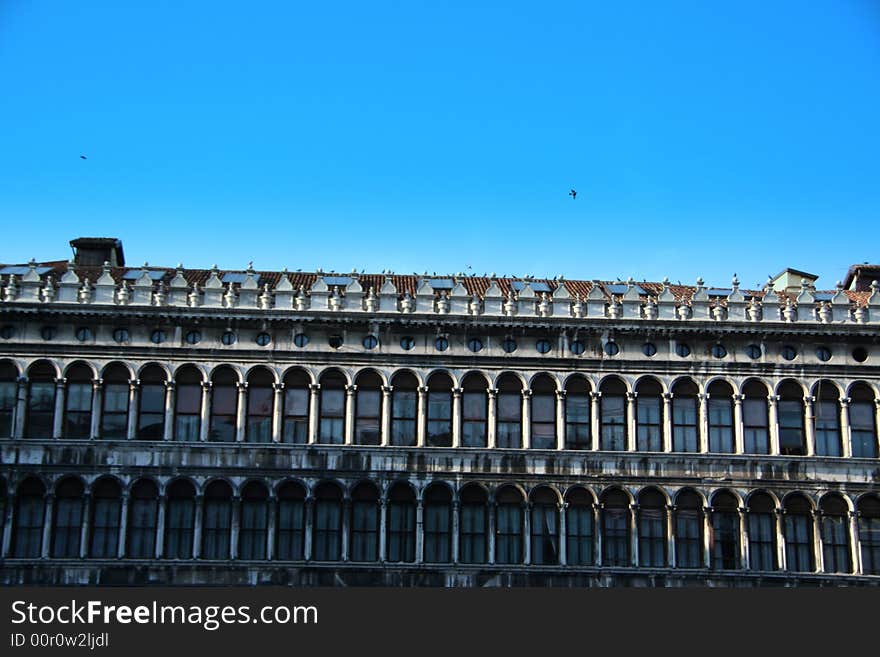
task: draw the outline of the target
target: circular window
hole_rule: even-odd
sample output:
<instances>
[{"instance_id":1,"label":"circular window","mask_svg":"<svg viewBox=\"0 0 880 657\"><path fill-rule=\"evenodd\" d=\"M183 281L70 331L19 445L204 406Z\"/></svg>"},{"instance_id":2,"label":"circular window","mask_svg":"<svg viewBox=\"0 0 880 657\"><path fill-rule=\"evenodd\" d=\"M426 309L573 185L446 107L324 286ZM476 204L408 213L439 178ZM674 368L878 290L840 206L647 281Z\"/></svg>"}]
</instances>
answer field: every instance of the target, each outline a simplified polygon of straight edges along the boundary
<instances>
[{"instance_id":1,"label":"circular window","mask_svg":"<svg viewBox=\"0 0 880 657\"><path fill-rule=\"evenodd\" d=\"M41 330L41 335L42 339L48 341L54 339L57 333L56 327L52 326L44 326Z\"/></svg>"},{"instance_id":2,"label":"circular window","mask_svg":"<svg viewBox=\"0 0 880 657\"><path fill-rule=\"evenodd\" d=\"M681 357L685 357L690 356L691 350L688 344L684 343L677 343L675 349L676 354Z\"/></svg>"},{"instance_id":3,"label":"circular window","mask_svg":"<svg viewBox=\"0 0 880 657\"><path fill-rule=\"evenodd\" d=\"M221 336L221 344L228 346L235 344L237 340L237 337L235 333L231 331L225 331Z\"/></svg>"},{"instance_id":4,"label":"circular window","mask_svg":"<svg viewBox=\"0 0 880 657\"><path fill-rule=\"evenodd\" d=\"M113 337L114 341L118 343L124 343L130 341L130 334L128 328L119 328L114 330Z\"/></svg>"},{"instance_id":5,"label":"circular window","mask_svg":"<svg viewBox=\"0 0 880 657\"><path fill-rule=\"evenodd\" d=\"M549 340L541 339L536 342L536 349L539 353L544 354L548 353L551 349L551 344Z\"/></svg>"},{"instance_id":6,"label":"circular window","mask_svg":"<svg viewBox=\"0 0 880 657\"><path fill-rule=\"evenodd\" d=\"M860 363L865 362L868 357L868 353L866 349L861 347L856 347L858 348L853 349L852 354L853 359Z\"/></svg>"},{"instance_id":7,"label":"circular window","mask_svg":"<svg viewBox=\"0 0 880 657\"><path fill-rule=\"evenodd\" d=\"M507 353L512 353L517 349L517 345L516 341L512 338L506 338L502 343L503 350Z\"/></svg>"},{"instance_id":8,"label":"circular window","mask_svg":"<svg viewBox=\"0 0 880 657\"><path fill-rule=\"evenodd\" d=\"M299 333L294 336L294 343L296 347L303 348L308 344L309 340L308 336L302 333Z\"/></svg>"},{"instance_id":9,"label":"circular window","mask_svg":"<svg viewBox=\"0 0 880 657\"><path fill-rule=\"evenodd\" d=\"M723 358L727 355L727 351L725 347L721 344L716 344L711 347L711 353L713 357L718 358Z\"/></svg>"},{"instance_id":10,"label":"circular window","mask_svg":"<svg viewBox=\"0 0 880 657\"><path fill-rule=\"evenodd\" d=\"M610 356L614 356L618 354L620 350L618 345L614 341L609 341L605 344L603 349L606 355Z\"/></svg>"},{"instance_id":11,"label":"circular window","mask_svg":"<svg viewBox=\"0 0 880 657\"><path fill-rule=\"evenodd\" d=\"M823 362L828 362L831 358L831 352L829 348L821 346L816 349L816 355L819 360Z\"/></svg>"},{"instance_id":12,"label":"circular window","mask_svg":"<svg viewBox=\"0 0 880 657\"><path fill-rule=\"evenodd\" d=\"M439 351L443 351L447 350L449 346L449 342L447 338L443 337L438 337L435 341L435 348Z\"/></svg>"},{"instance_id":13,"label":"circular window","mask_svg":"<svg viewBox=\"0 0 880 657\"><path fill-rule=\"evenodd\" d=\"M782 349L781 354L784 359L789 361L794 359L797 355L797 351L794 347L789 345L785 345Z\"/></svg>"},{"instance_id":14,"label":"circular window","mask_svg":"<svg viewBox=\"0 0 880 657\"><path fill-rule=\"evenodd\" d=\"M196 330L192 330L186 333L185 338L186 343L193 345L197 344L201 341L202 337L200 331Z\"/></svg>"},{"instance_id":15,"label":"circular window","mask_svg":"<svg viewBox=\"0 0 880 657\"><path fill-rule=\"evenodd\" d=\"M329 336L328 341L329 347L336 349L340 348L343 344L343 339L341 335L336 334Z\"/></svg>"},{"instance_id":16,"label":"circular window","mask_svg":"<svg viewBox=\"0 0 880 657\"><path fill-rule=\"evenodd\" d=\"M468 340L467 346L469 350L475 353L480 352L483 348L483 344L481 340L477 338L472 338Z\"/></svg>"},{"instance_id":17,"label":"circular window","mask_svg":"<svg viewBox=\"0 0 880 657\"><path fill-rule=\"evenodd\" d=\"M751 344L746 347L746 353L748 357L752 359L756 359L760 358L761 354L761 347L755 344Z\"/></svg>"},{"instance_id":18,"label":"circular window","mask_svg":"<svg viewBox=\"0 0 880 657\"><path fill-rule=\"evenodd\" d=\"M93 334L90 328L86 327L80 327L75 331L75 336L78 341L84 342L91 339Z\"/></svg>"},{"instance_id":19,"label":"circular window","mask_svg":"<svg viewBox=\"0 0 880 657\"><path fill-rule=\"evenodd\" d=\"M269 345L271 341L271 337L268 333L264 332L260 332L255 336L255 341L258 346L265 346Z\"/></svg>"},{"instance_id":20,"label":"circular window","mask_svg":"<svg viewBox=\"0 0 880 657\"><path fill-rule=\"evenodd\" d=\"M657 347L652 343L648 342L642 345L642 350L644 355L650 357L654 356L657 352Z\"/></svg>"},{"instance_id":21,"label":"circular window","mask_svg":"<svg viewBox=\"0 0 880 657\"><path fill-rule=\"evenodd\" d=\"M4 339L10 339L14 335L15 331L13 326L9 325L4 325L0 330L0 336Z\"/></svg>"},{"instance_id":22,"label":"circular window","mask_svg":"<svg viewBox=\"0 0 880 657\"><path fill-rule=\"evenodd\" d=\"M401 348L405 350L409 350L413 349L415 342L413 337L407 336L403 336L400 341Z\"/></svg>"},{"instance_id":23,"label":"circular window","mask_svg":"<svg viewBox=\"0 0 880 657\"><path fill-rule=\"evenodd\" d=\"M154 330L151 334L150 338L152 343L157 344L164 343L167 338L166 332L163 330Z\"/></svg>"},{"instance_id":24,"label":"circular window","mask_svg":"<svg viewBox=\"0 0 880 657\"><path fill-rule=\"evenodd\" d=\"M576 355L582 355L585 351L585 345L581 341L575 340L570 345L570 349L572 353Z\"/></svg>"},{"instance_id":25,"label":"circular window","mask_svg":"<svg viewBox=\"0 0 880 657\"><path fill-rule=\"evenodd\" d=\"M362 342L365 349L371 350L375 348L378 344L378 338L373 335L368 335L364 337Z\"/></svg>"}]
</instances>

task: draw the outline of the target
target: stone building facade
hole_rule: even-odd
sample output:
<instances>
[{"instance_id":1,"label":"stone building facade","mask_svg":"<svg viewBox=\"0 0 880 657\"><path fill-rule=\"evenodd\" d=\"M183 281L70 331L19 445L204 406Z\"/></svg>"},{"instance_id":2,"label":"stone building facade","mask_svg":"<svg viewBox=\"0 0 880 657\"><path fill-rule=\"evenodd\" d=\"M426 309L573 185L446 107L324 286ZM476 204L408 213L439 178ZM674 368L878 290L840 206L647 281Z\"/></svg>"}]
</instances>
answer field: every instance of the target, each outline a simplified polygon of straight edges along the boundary
<instances>
[{"instance_id":1,"label":"stone building facade","mask_svg":"<svg viewBox=\"0 0 880 657\"><path fill-rule=\"evenodd\" d=\"M797 294L741 290L738 281L723 289L654 283L513 279L495 277L271 272L127 267L118 240L75 240L79 260L0 267L0 580L6 584L219 584L507 586L863 585L880 583L880 458L880 284L861 290L816 291L806 279Z\"/></svg>"}]
</instances>

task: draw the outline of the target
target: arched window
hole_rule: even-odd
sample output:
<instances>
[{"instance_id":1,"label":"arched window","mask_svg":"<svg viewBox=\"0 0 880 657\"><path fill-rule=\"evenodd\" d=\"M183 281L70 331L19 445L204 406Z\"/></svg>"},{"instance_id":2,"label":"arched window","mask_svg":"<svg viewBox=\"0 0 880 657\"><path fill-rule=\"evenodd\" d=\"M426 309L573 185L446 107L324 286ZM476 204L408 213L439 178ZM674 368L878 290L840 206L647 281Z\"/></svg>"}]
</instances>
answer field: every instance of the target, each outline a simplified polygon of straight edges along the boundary
<instances>
[{"instance_id":1,"label":"arched window","mask_svg":"<svg viewBox=\"0 0 880 657\"><path fill-rule=\"evenodd\" d=\"M0 536L5 535L5 526L7 510L7 506L9 503L9 496L7 490L7 485L4 478L0 477Z\"/></svg>"},{"instance_id":2,"label":"arched window","mask_svg":"<svg viewBox=\"0 0 880 657\"><path fill-rule=\"evenodd\" d=\"M565 499L567 503L566 514L566 558L568 565L592 565L594 561L594 530L593 496L584 488L575 488L567 492Z\"/></svg>"},{"instance_id":3,"label":"arched window","mask_svg":"<svg viewBox=\"0 0 880 657\"><path fill-rule=\"evenodd\" d=\"M487 519L488 497L486 491L478 485L472 484L462 488L460 492L460 552L459 556L462 563L487 563L487 534L488 524Z\"/></svg>"},{"instance_id":4,"label":"arched window","mask_svg":"<svg viewBox=\"0 0 880 657\"><path fill-rule=\"evenodd\" d=\"M774 570L778 569L776 538L777 532L776 528L775 505L772 498L768 494L759 492L750 497L748 505L748 533L750 566L751 570L764 571Z\"/></svg>"},{"instance_id":5,"label":"arched window","mask_svg":"<svg viewBox=\"0 0 880 657\"><path fill-rule=\"evenodd\" d=\"M557 445L556 434L556 394L557 388L555 383L549 376L541 375L534 379L532 383L531 408L531 440L530 447L538 449L555 449Z\"/></svg>"},{"instance_id":6,"label":"arched window","mask_svg":"<svg viewBox=\"0 0 880 657\"><path fill-rule=\"evenodd\" d=\"M875 395L867 385L859 383L853 386L850 392L851 401L849 409L850 417L852 457L877 458L878 452L877 430L875 416Z\"/></svg>"},{"instance_id":7,"label":"arched window","mask_svg":"<svg viewBox=\"0 0 880 657\"><path fill-rule=\"evenodd\" d=\"M495 545L496 551L495 562L499 564L519 564L523 562L523 499L520 491L512 486L505 486L499 490L496 496L496 534Z\"/></svg>"},{"instance_id":8,"label":"arched window","mask_svg":"<svg viewBox=\"0 0 880 657\"><path fill-rule=\"evenodd\" d=\"M626 450L627 440L626 386L623 381L615 377L611 377L604 380L600 387L600 450L621 451Z\"/></svg>"},{"instance_id":9,"label":"arched window","mask_svg":"<svg viewBox=\"0 0 880 657\"><path fill-rule=\"evenodd\" d=\"M699 452L698 391L696 384L691 379L681 379L675 383L672 389L673 394L672 405L672 450L678 452Z\"/></svg>"},{"instance_id":10,"label":"arched window","mask_svg":"<svg viewBox=\"0 0 880 657\"><path fill-rule=\"evenodd\" d=\"M735 452L734 439L733 406L733 389L726 381L716 380L711 383L708 388L709 398L707 402L709 442L709 451L713 453L731 453Z\"/></svg>"},{"instance_id":11,"label":"arched window","mask_svg":"<svg viewBox=\"0 0 880 657\"><path fill-rule=\"evenodd\" d=\"M743 405L743 426L744 452L750 454L769 454L768 390L763 383L755 379L750 379L743 387L744 400Z\"/></svg>"},{"instance_id":12,"label":"arched window","mask_svg":"<svg viewBox=\"0 0 880 657\"><path fill-rule=\"evenodd\" d=\"M63 427L63 437L82 439L89 438L91 434L92 404L93 394L93 371L83 363L76 363L67 370L67 381Z\"/></svg>"},{"instance_id":13,"label":"arched window","mask_svg":"<svg viewBox=\"0 0 880 657\"><path fill-rule=\"evenodd\" d=\"M381 445L381 437L382 394L381 390L382 382L377 372L369 370L358 374L356 381L357 387L355 409L355 422L354 443L361 445Z\"/></svg>"},{"instance_id":14,"label":"arched window","mask_svg":"<svg viewBox=\"0 0 880 657\"><path fill-rule=\"evenodd\" d=\"M546 487L539 487L532 492L531 497L530 519L531 563L539 565L554 565L559 563L559 502L556 493Z\"/></svg>"},{"instance_id":15,"label":"arched window","mask_svg":"<svg viewBox=\"0 0 880 657\"><path fill-rule=\"evenodd\" d=\"M345 407L346 406L345 393L346 380L340 371L328 370L322 375L320 381L320 414L318 442L322 444L344 444Z\"/></svg>"},{"instance_id":16,"label":"arched window","mask_svg":"<svg viewBox=\"0 0 880 657\"><path fill-rule=\"evenodd\" d=\"M798 572L814 572L815 566L812 508L810 503L803 495L793 494L787 497L784 503L784 530L787 570Z\"/></svg>"},{"instance_id":17,"label":"arched window","mask_svg":"<svg viewBox=\"0 0 880 657\"><path fill-rule=\"evenodd\" d=\"M825 572L840 572L847 573L852 572L851 553L850 548L848 506L840 495L831 493L823 497L820 503L820 524L823 552L823 564Z\"/></svg>"},{"instance_id":18,"label":"arched window","mask_svg":"<svg viewBox=\"0 0 880 657\"><path fill-rule=\"evenodd\" d=\"M361 483L352 491L350 508L351 514L349 560L360 562L372 562L378 560L380 516L379 507L379 493L376 487L370 483Z\"/></svg>"},{"instance_id":19,"label":"arched window","mask_svg":"<svg viewBox=\"0 0 880 657\"><path fill-rule=\"evenodd\" d=\"M451 561L452 496L450 490L443 484L436 483L428 486L424 493L424 519L424 560L428 563L447 563Z\"/></svg>"},{"instance_id":20,"label":"arched window","mask_svg":"<svg viewBox=\"0 0 880 657\"><path fill-rule=\"evenodd\" d=\"M709 541L712 568L717 570L740 569L740 522L737 499L734 495L726 491L720 491L714 495L712 502L712 520Z\"/></svg>"},{"instance_id":21,"label":"arched window","mask_svg":"<svg viewBox=\"0 0 880 657\"><path fill-rule=\"evenodd\" d=\"M165 424L166 375L164 370L156 364L149 364L140 373L140 385L138 405L138 415L137 438L144 440L162 440L164 436Z\"/></svg>"},{"instance_id":22,"label":"arched window","mask_svg":"<svg viewBox=\"0 0 880 657\"><path fill-rule=\"evenodd\" d=\"M426 442L427 446L446 447L452 446L452 381L448 374L437 372L428 379L428 400Z\"/></svg>"},{"instance_id":23,"label":"arched window","mask_svg":"<svg viewBox=\"0 0 880 657\"><path fill-rule=\"evenodd\" d=\"M279 560L302 560L304 556L305 536L305 506L306 491L300 484L293 482L286 482L277 489L277 513L275 535L275 546L274 557Z\"/></svg>"},{"instance_id":24,"label":"arched window","mask_svg":"<svg viewBox=\"0 0 880 657\"><path fill-rule=\"evenodd\" d=\"M175 433L175 441L190 442L200 441L202 396L202 376L194 366L184 366L178 372L176 378Z\"/></svg>"},{"instance_id":25,"label":"arched window","mask_svg":"<svg viewBox=\"0 0 880 657\"><path fill-rule=\"evenodd\" d=\"M415 446L417 439L416 419L417 415L417 388L418 384L415 376L408 372L400 372L393 379L391 431L391 444L395 446Z\"/></svg>"},{"instance_id":26,"label":"arched window","mask_svg":"<svg viewBox=\"0 0 880 657\"><path fill-rule=\"evenodd\" d=\"M401 483L394 484L388 494L387 519L387 561L392 562L415 562L416 510L415 494L409 485Z\"/></svg>"},{"instance_id":27,"label":"arched window","mask_svg":"<svg viewBox=\"0 0 880 657\"><path fill-rule=\"evenodd\" d=\"M250 481L242 488L238 554L239 558L245 560L262 560L266 558L269 510L268 501L268 492L265 486L260 482Z\"/></svg>"},{"instance_id":28,"label":"arched window","mask_svg":"<svg viewBox=\"0 0 880 657\"><path fill-rule=\"evenodd\" d=\"M223 481L212 481L206 489L204 500L201 556L205 559L228 559L230 555L230 543L232 508L232 492L229 484Z\"/></svg>"},{"instance_id":29,"label":"arched window","mask_svg":"<svg viewBox=\"0 0 880 657\"><path fill-rule=\"evenodd\" d=\"M55 558L76 558L80 557L81 534L83 519L84 487L82 481L74 477L67 477L57 484L52 531L52 546L51 555Z\"/></svg>"},{"instance_id":30,"label":"arched window","mask_svg":"<svg viewBox=\"0 0 880 657\"><path fill-rule=\"evenodd\" d=\"M0 362L0 438L8 438L12 436L14 428L13 424L14 414L17 400L18 378L18 370L10 361Z\"/></svg>"},{"instance_id":31,"label":"arched window","mask_svg":"<svg viewBox=\"0 0 880 657\"><path fill-rule=\"evenodd\" d=\"M591 430L589 385L584 377L576 376L569 379L566 384L565 407L565 448L575 450L586 450L591 449Z\"/></svg>"},{"instance_id":32,"label":"arched window","mask_svg":"<svg viewBox=\"0 0 880 657\"><path fill-rule=\"evenodd\" d=\"M461 443L462 447L486 447L488 427L487 423L488 409L487 384L485 378L479 374L473 373L466 376L463 382L462 405L462 420Z\"/></svg>"},{"instance_id":33,"label":"arched window","mask_svg":"<svg viewBox=\"0 0 880 657\"><path fill-rule=\"evenodd\" d=\"M501 376L498 382L497 417L496 446L500 448L522 448L522 384L516 376L508 373Z\"/></svg>"},{"instance_id":34,"label":"arched window","mask_svg":"<svg viewBox=\"0 0 880 657\"><path fill-rule=\"evenodd\" d=\"M193 555L193 547L195 504L195 489L189 481L183 480L177 480L169 486L167 493L167 506L165 524L165 557L171 559L190 559Z\"/></svg>"},{"instance_id":35,"label":"arched window","mask_svg":"<svg viewBox=\"0 0 880 657\"><path fill-rule=\"evenodd\" d=\"M119 543L119 536L122 508L121 489L117 481L110 478L102 478L93 484L91 492L91 535L89 545L89 556L93 558L114 558L118 555Z\"/></svg>"},{"instance_id":36,"label":"arched window","mask_svg":"<svg viewBox=\"0 0 880 657\"><path fill-rule=\"evenodd\" d=\"M35 438L51 438L53 434L53 423L54 419L56 386L55 382L56 372L53 366L47 361L39 361L31 366L28 371L28 388L25 436Z\"/></svg>"},{"instance_id":37,"label":"arched window","mask_svg":"<svg viewBox=\"0 0 880 657\"><path fill-rule=\"evenodd\" d=\"M667 562L667 531L666 498L656 489L648 488L642 491L639 496L638 515L639 565L650 567L658 567L665 566Z\"/></svg>"},{"instance_id":38,"label":"arched window","mask_svg":"<svg viewBox=\"0 0 880 657\"><path fill-rule=\"evenodd\" d=\"M662 387L654 378L646 378L639 381L636 388L637 396L636 402L637 408L637 451L663 452L663 440Z\"/></svg>"},{"instance_id":39,"label":"arched window","mask_svg":"<svg viewBox=\"0 0 880 657\"><path fill-rule=\"evenodd\" d=\"M804 393L801 385L792 380L786 380L779 385L778 417L779 437L780 452L783 455L802 455L806 454L804 423Z\"/></svg>"},{"instance_id":40,"label":"arched window","mask_svg":"<svg viewBox=\"0 0 880 657\"><path fill-rule=\"evenodd\" d=\"M675 534L675 555L676 567L683 568L699 568L704 566L704 555L703 532L704 523L702 507L702 498L694 491L690 489L684 489L677 494L674 516L675 522L674 528Z\"/></svg>"},{"instance_id":41,"label":"arched window","mask_svg":"<svg viewBox=\"0 0 880 657\"><path fill-rule=\"evenodd\" d=\"M308 374L301 370L292 370L287 372L284 378L285 391L284 396L283 421L281 441L287 444L307 444L309 437L309 416L310 394L309 386L310 382Z\"/></svg>"},{"instance_id":42,"label":"arched window","mask_svg":"<svg viewBox=\"0 0 880 657\"><path fill-rule=\"evenodd\" d=\"M880 499L875 495L866 495L859 500L857 504L859 536L862 570L863 574L880 574Z\"/></svg>"},{"instance_id":43,"label":"arched window","mask_svg":"<svg viewBox=\"0 0 880 657\"><path fill-rule=\"evenodd\" d=\"M238 404L238 392L236 386L239 380L238 376L232 368L221 365L211 375L212 387L209 432L209 440L215 442L235 442Z\"/></svg>"},{"instance_id":44,"label":"arched window","mask_svg":"<svg viewBox=\"0 0 880 657\"><path fill-rule=\"evenodd\" d=\"M113 363L106 368L103 373L102 408L100 426L100 437L112 439L125 439L127 436L130 386L130 373L126 367L120 363Z\"/></svg>"},{"instance_id":45,"label":"arched window","mask_svg":"<svg viewBox=\"0 0 880 657\"><path fill-rule=\"evenodd\" d=\"M815 453L819 456L842 456L840 417L839 390L833 382L826 380L822 380L817 383L814 389L815 404L814 411L815 441Z\"/></svg>"},{"instance_id":46,"label":"arched window","mask_svg":"<svg viewBox=\"0 0 880 657\"><path fill-rule=\"evenodd\" d=\"M15 503L15 511L13 529L13 545L12 554L17 558L27 558L36 559L41 556L45 508L45 487L39 479L32 477L20 483L17 489Z\"/></svg>"},{"instance_id":47,"label":"arched window","mask_svg":"<svg viewBox=\"0 0 880 657\"><path fill-rule=\"evenodd\" d=\"M631 515L629 499L625 493L618 489L612 489L603 493L601 500L602 544L602 564L606 566L631 566L631 542L630 529Z\"/></svg>"},{"instance_id":48,"label":"arched window","mask_svg":"<svg viewBox=\"0 0 880 657\"><path fill-rule=\"evenodd\" d=\"M326 483L320 485L315 489L312 558L318 561L337 561L341 559L342 511L342 501L343 497L341 489L336 484Z\"/></svg>"},{"instance_id":49,"label":"arched window","mask_svg":"<svg viewBox=\"0 0 880 657\"><path fill-rule=\"evenodd\" d=\"M274 409L274 392L273 385L275 380L271 372L267 368L258 367L250 371L247 377L247 413L245 433L245 441L252 443L272 443L272 429Z\"/></svg>"},{"instance_id":50,"label":"arched window","mask_svg":"<svg viewBox=\"0 0 880 657\"><path fill-rule=\"evenodd\" d=\"M140 479L131 488L126 535L126 556L130 558L153 559L156 553L156 539L158 508L158 488L153 481L146 479Z\"/></svg>"}]
</instances>

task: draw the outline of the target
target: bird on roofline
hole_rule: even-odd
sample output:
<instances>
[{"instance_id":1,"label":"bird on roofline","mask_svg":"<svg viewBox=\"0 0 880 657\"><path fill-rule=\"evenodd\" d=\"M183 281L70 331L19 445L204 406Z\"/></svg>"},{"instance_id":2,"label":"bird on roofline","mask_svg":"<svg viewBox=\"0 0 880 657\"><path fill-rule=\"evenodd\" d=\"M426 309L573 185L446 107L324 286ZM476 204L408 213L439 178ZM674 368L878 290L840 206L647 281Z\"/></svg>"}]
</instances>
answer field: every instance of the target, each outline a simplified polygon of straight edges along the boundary
<instances>
[{"instance_id":1,"label":"bird on roofline","mask_svg":"<svg viewBox=\"0 0 880 657\"><path fill-rule=\"evenodd\" d=\"M575 189L571 189L569 193L569 196L571 196L573 200L576 200L577 192Z\"/></svg>"}]
</instances>

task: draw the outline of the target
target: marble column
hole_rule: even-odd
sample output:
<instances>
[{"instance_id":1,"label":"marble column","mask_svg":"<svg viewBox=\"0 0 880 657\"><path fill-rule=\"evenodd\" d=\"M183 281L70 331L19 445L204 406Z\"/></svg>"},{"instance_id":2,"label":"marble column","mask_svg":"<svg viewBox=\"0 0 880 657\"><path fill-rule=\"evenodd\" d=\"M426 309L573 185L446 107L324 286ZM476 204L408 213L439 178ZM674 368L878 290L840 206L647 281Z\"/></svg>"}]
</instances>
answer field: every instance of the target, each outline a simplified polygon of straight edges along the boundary
<instances>
[{"instance_id":1,"label":"marble column","mask_svg":"<svg viewBox=\"0 0 880 657\"><path fill-rule=\"evenodd\" d=\"M462 398L463 388L456 387L452 389L452 447L457 448L461 446L462 420Z\"/></svg>"}]
</instances>

